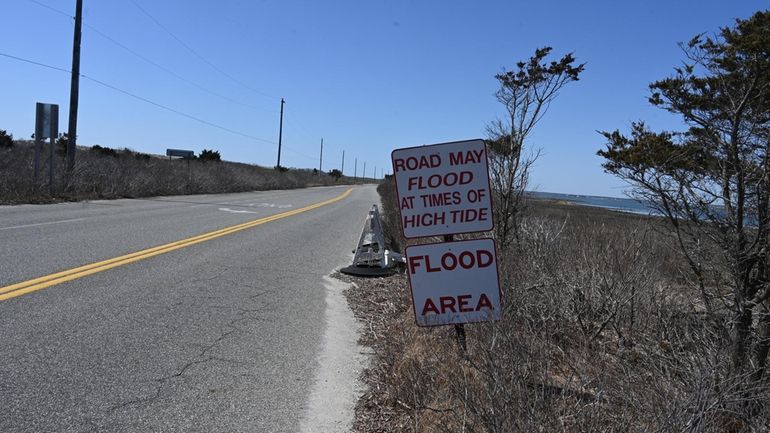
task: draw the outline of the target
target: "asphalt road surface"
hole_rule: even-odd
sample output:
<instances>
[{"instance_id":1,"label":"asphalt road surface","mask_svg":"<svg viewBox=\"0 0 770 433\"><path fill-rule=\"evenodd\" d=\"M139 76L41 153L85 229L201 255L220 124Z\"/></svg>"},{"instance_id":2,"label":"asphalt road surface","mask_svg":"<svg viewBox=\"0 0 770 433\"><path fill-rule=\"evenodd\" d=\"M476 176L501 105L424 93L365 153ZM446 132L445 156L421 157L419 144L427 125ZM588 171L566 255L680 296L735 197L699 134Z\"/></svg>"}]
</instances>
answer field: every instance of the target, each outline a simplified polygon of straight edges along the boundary
<instances>
[{"instance_id":1,"label":"asphalt road surface","mask_svg":"<svg viewBox=\"0 0 770 433\"><path fill-rule=\"evenodd\" d=\"M325 276L349 261L368 209L379 201L373 186L354 188L347 196L347 187L56 204L0 207L0 432L138 431L145 432L293 432L299 429L315 376L325 328ZM254 221L233 232L220 229ZM293 212L324 201L323 206ZM167 250L151 249L163 244Z\"/></svg>"}]
</instances>

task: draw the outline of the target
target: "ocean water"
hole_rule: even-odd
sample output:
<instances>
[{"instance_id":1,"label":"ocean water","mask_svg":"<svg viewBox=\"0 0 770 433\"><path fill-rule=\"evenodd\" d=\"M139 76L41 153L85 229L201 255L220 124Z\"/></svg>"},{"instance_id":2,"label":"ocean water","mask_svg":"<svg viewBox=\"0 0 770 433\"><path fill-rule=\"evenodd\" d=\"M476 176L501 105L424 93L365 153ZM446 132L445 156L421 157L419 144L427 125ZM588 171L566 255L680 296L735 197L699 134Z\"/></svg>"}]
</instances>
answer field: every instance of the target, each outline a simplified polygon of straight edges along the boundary
<instances>
[{"instance_id":1,"label":"ocean water","mask_svg":"<svg viewBox=\"0 0 770 433\"><path fill-rule=\"evenodd\" d=\"M558 193L538 192L527 192L528 196L535 198L563 201L578 205L598 207L613 210L648 215L652 215L657 214L657 212L641 202L628 198L623 198L583 195L562 194Z\"/></svg>"}]
</instances>

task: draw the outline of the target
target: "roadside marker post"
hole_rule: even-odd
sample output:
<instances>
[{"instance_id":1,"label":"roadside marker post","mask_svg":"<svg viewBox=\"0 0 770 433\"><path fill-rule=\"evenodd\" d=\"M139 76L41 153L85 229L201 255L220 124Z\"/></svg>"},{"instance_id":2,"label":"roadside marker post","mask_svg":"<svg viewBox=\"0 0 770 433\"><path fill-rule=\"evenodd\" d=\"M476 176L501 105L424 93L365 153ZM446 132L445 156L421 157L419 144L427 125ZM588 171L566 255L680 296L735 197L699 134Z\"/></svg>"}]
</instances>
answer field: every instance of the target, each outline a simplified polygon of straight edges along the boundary
<instances>
[{"instance_id":1,"label":"roadside marker post","mask_svg":"<svg viewBox=\"0 0 770 433\"><path fill-rule=\"evenodd\" d=\"M407 268L417 326L432 326L451 325L455 327L457 342L467 359L465 323L499 320L501 316L501 297L495 241L488 238L454 241L455 234L487 232L494 228L492 201L486 146L482 139L470 140L398 149L392 151L393 174L395 178L402 233L407 238L443 236L443 243L412 245L406 248Z\"/></svg>"}]
</instances>

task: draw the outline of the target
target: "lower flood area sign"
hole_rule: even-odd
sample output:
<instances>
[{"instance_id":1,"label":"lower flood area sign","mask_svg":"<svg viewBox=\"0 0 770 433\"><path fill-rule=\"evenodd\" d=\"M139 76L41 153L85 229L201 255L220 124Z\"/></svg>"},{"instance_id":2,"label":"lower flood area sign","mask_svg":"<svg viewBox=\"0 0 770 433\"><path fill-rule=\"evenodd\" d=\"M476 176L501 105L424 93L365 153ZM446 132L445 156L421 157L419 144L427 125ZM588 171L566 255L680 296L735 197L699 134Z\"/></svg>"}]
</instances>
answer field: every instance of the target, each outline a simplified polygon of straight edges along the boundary
<instances>
[{"instance_id":1,"label":"lower flood area sign","mask_svg":"<svg viewBox=\"0 0 770 433\"><path fill-rule=\"evenodd\" d=\"M431 326L469 323L499 319L501 315L500 290L495 244L491 238L410 246L406 248L407 264L407 271L411 288L416 321L419 326Z\"/></svg>"}]
</instances>

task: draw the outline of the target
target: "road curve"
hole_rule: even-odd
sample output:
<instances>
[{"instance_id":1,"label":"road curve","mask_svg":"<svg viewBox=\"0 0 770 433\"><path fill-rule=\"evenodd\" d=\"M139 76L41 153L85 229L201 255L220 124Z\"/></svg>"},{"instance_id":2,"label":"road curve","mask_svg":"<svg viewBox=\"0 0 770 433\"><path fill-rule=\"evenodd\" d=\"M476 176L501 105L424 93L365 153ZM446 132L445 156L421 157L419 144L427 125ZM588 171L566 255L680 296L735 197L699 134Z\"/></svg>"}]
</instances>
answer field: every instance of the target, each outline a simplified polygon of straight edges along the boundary
<instances>
[{"instance_id":1,"label":"road curve","mask_svg":"<svg viewBox=\"0 0 770 433\"><path fill-rule=\"evenodd\" d=\"M82 275L0 301L0 395L4 401L0 416L0 431L18 432L57 431L298 432L314 382L326 324L326 275L348 261L367 210L379 200L372 186L354 188L347 196L343 187L215 195L72 203L52 205L0 207L0 291L28 281L141 252L208 234L220 234Z\"/></svg>"}]
</instances>

